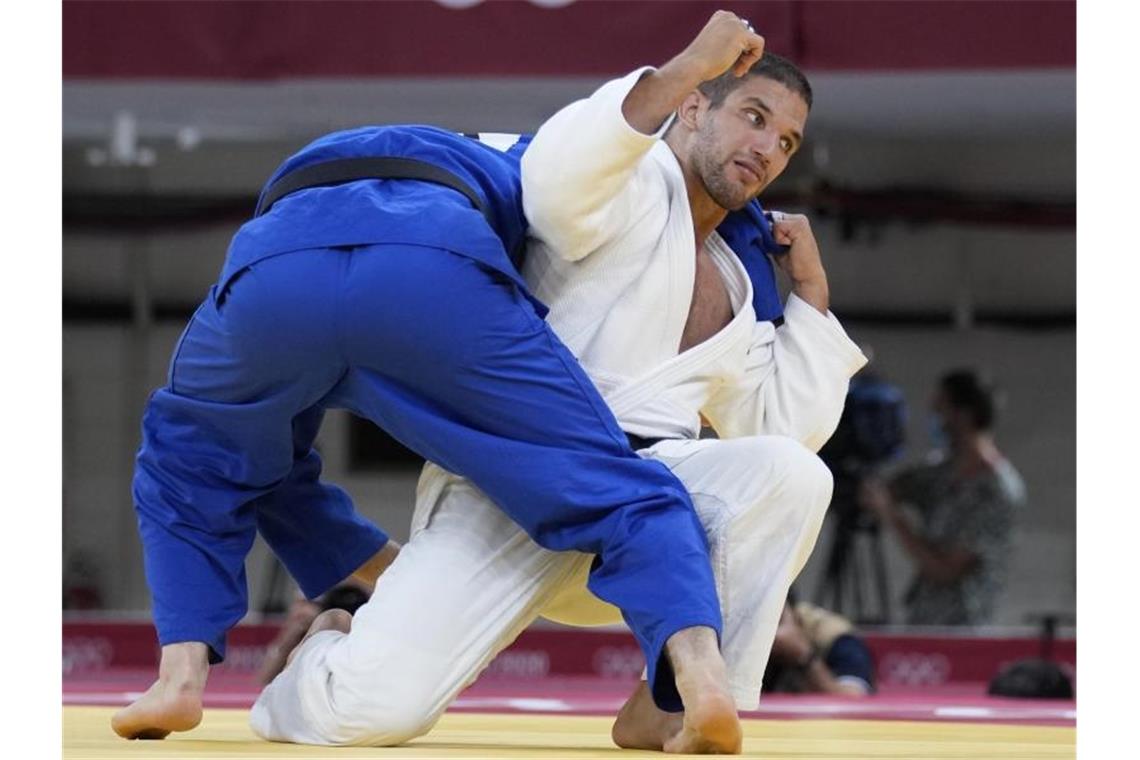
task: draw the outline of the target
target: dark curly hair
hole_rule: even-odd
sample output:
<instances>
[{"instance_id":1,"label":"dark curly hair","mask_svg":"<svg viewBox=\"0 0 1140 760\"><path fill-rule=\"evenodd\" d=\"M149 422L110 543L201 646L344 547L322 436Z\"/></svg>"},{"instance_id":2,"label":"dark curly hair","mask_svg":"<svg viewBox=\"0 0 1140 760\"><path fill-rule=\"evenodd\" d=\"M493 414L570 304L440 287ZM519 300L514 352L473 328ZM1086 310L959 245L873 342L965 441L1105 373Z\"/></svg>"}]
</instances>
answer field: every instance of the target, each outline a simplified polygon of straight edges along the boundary
<instances>
[{"instance_id":1,"label":"dark curly hair","mask_svg":"<svg viewBox=\"0 0 1140 760\"><path fill-rule=\"evenodd\" d=\"M716 78L702 83L698 88L710 101L710 107L715 108L719 107L730 93L741 83L751 77L762 76L781 83L791 91L800 95L810 109L813 102L812 90L808 79L798 67L790 61L774 53L766 52L749 70L745 75L738 77L730 70Z\"/></svg>"}]
</instances>

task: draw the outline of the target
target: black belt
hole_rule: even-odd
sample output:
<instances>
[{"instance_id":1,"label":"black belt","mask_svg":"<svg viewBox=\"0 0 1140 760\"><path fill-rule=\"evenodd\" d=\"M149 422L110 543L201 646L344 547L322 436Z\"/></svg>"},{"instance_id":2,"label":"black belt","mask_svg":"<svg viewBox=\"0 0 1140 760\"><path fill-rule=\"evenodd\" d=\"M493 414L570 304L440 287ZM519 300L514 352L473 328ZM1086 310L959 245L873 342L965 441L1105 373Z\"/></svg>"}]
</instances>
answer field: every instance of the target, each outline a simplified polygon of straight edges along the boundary
<instances>
[{"instance_id":1,"label":"black belt","mask_svg":"<svg viewBox=\"0 0 1140 760\"><path fill-rule=\"evenodd\" d=\"M402 157L363 157L338 159L308 165L291 171L280 177L264 192L255 212L255 217L264 214L279 199L298 190L321 186L327 186L369 179L411 179L431 182L451 188L465 195L476 209L480 211L491 225L492 220L489 212L483 201L475 191L456 175L435 165L420 160Z\"/></svg>"},{"instance_id":2,"label":"black belt","mask_svg":"<svg viewBox=\"0 0 1140 760\"><path fill-rule=\"evenodd\" d=\"M658 443L668 439L664 438L647 438L635 435L636 434L626 433L626 436L632 449L636 451L649 448Z\"/></svg>"}]
</instances>

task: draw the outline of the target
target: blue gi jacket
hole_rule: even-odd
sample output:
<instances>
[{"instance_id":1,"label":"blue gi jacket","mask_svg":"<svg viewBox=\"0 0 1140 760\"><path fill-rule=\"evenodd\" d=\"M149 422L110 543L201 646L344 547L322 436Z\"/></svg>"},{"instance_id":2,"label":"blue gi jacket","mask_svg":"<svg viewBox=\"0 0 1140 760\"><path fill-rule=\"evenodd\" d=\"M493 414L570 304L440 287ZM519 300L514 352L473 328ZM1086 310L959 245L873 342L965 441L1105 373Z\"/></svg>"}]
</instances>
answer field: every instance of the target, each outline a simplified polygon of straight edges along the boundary
<instances>
[{"instance_id":1,"label":"blue gi jacket","mask_svg":"<svg viewBox=\"0 0 1140 760\"><path fill-rule=\"evenodd\" d=\"M398 207L389 196L381 209L376 193L377 182L357 182L309 189L281 198L267 213L244 224L232 240L218 285L218 293L223 292L230 279L248 265L272 256L301 249L387 243L412 244L442 248L476 260L513 280L525 294L529 292L510 256L521 256L527 226L522 208L519 162L527 140L504 152L468 137L429 126L397 125L354 129L326 135L302 149L279 167L265 187L292 170L328 160L358 157L396 156L417 159L447 169L459 177L483 199L493 225L455 189L416 182L417 209L426 194L434 193L454 202L440 204L439 213L429 220ZM531 297L544 316L546 309Z\"/></svg>"}]
</instances>

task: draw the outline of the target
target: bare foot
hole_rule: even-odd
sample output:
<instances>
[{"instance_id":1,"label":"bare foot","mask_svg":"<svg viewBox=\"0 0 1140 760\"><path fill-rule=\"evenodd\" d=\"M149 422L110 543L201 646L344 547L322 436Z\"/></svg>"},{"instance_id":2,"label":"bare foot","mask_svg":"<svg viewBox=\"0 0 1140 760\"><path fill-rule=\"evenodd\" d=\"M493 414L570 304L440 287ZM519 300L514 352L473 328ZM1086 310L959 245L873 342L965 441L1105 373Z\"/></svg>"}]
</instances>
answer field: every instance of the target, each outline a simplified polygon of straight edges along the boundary
<instances>
[{"instance_id":1,"label":"bare foot","mask_svg":"<svg viewBox=\"0 0 1140 760\"><path fill-rule=\"evenodd\" d=\"M112 728L120 736L127 739L164 739L170 732L191 730L202 720L202 697L208 672L207 648L203 642L183 642L163 647L158 680L140 697L127 707L115 713L112 719Z\"/></svg>"},{"instance_id":2,"label":"bare foot","mask_svg":"<svg viewBox=\"0 0 1140 760\"><path fill-rule=\"evenodd\" d=\"M692 627L674 634L667 642L666 649L675 674L675 683L685 709L680 730L665 740L663 748L666 753L739 754L742 750L742 732L734 701L729 693L726 667L718 649L715 630L705 627Z\"/></svg>"},{"instance_id":3,"label":"bare foot","mask_svg":"<svg viewBox=\"0 0 1140 760\"><path fill-rule=\"evenodd\" d=\"M683 721L683 714L666 712L658 708L653 701L648 685L645 681L640 681L634 692L620 710L613 726L611 733L614 743L623 748L640 749L662 751L666 741L682 729Z\"/></svg>"},{"instance_id":4,"label":"bare foot","mask_svg":"<svg viewBox=\"0 0 1140 760\"><path fill-rule=\"evenodd\" d=\"M138 699L112 716L112 728L120 736L127 739L145 739L156 740L164 738L173 731L185 731L195 728L202 720L202 697L200 691L187 684L181 685L166 684L160 678Z\"/></svg>"},{"instance_id":5,"label":"bare foot","mask_svg":"<svg viewBox=\"0 0 1140 760\"><path fill-rule=\"evenodd\" d=\"M694 693L685 702L686 708L680 730L666 740L663 747L664 752L686 754L739 754L742 750L742 731L734 702L727 692L713 689L698 694Z\"/></svg>"}]
</instances>

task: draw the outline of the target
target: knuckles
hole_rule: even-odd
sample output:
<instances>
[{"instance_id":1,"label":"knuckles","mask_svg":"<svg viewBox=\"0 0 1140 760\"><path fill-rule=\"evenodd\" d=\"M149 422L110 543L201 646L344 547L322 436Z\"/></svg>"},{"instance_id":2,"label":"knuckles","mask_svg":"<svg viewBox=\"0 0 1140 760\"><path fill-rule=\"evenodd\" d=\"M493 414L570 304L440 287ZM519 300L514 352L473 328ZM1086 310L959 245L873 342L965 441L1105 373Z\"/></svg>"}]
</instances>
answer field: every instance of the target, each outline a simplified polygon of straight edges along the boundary
<instances>
[{"instance_id":1,"label":"knuckles","mask_svg":"<svg viewBox=\"0 0 1140 760\"><path fill-rule=\"evenodd\" d=\"M809 219L805 215L799 214L787 214L780 220L773 225L776 230L781 230L788 234L793 234L798 235L806 233L811 234L811 227Z\"/></svg>"}]
</instances>

